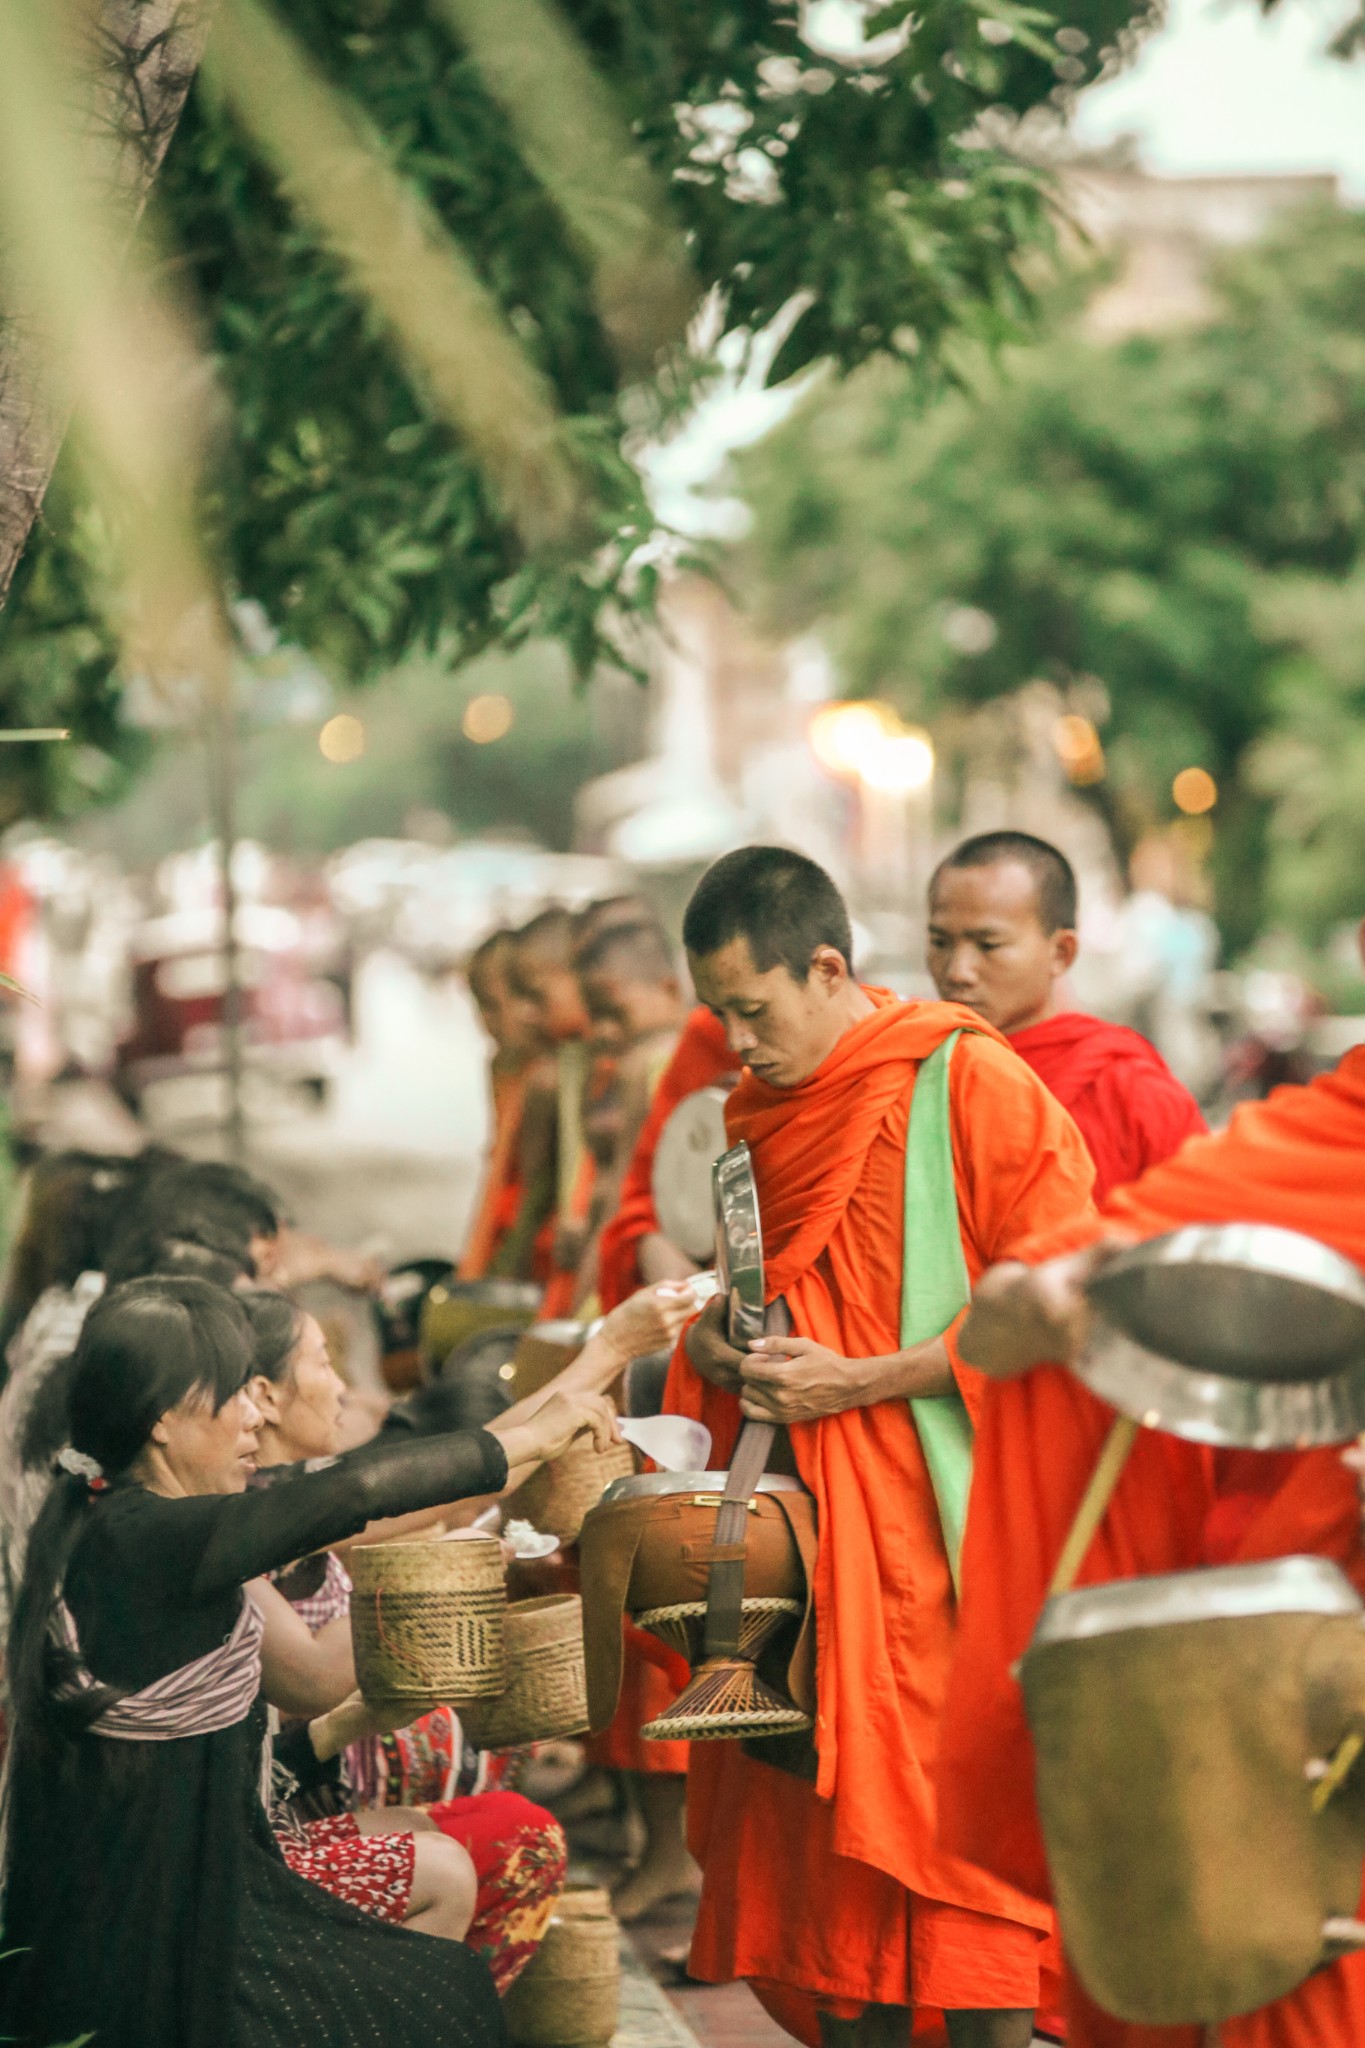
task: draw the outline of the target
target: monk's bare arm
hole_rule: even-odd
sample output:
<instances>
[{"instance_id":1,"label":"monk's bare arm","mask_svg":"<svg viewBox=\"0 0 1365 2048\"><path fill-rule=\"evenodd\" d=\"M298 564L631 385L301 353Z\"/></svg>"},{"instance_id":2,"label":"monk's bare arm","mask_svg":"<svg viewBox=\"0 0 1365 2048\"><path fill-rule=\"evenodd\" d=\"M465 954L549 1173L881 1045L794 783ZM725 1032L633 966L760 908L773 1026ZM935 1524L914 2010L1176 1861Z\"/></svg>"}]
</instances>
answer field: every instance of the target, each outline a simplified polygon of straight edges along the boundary
<instances>
[{"instance_id":1,"label":"monk's bare arm","mask_svg":"<svg viewBox=\"0 0 1365 2048\"><path fill-rule=\"evenodd\" d=\"M955 1383L947 1349L941 1337L885 1356L849 1359L810 1339L794 1336L771 1336L755 1341L743 1361L740 1392L743 1412L752 1419L784 1423L809 1421L887 1400L930 1397L952 1392Z\"/></svg>"},{"instance_id":2,"label":"monk's bare arm","mask_svg":"<svg viewBox=\"0 0 1365 2048\"><path fill-rule=\"evenodd\" d=\"M1118 1247L1112 1240L1033 1266L1014 1261L1000 1263L983 1275L958 1336L959 1355L968 1364L996 1379L1011 1378L1044 1363L1068 1363L1078 1355L1086 1339L1090 1312L1084 1289L1086 1278Z\"/></svg>"}]
</instances>

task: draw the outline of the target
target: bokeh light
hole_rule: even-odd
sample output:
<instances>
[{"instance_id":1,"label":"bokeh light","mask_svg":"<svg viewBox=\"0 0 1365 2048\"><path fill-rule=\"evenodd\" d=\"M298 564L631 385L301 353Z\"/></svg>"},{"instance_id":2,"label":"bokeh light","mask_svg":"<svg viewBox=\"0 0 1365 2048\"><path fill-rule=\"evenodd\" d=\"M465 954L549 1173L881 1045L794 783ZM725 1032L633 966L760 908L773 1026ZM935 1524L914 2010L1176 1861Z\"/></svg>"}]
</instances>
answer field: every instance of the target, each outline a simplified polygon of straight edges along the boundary
<instances>
[{"instance_id":1,"label":"bokeh light","mask_svg":"<svg viewBox=\"0 0 1365 2048\"><path fill-rule=\"evenodd\" d=\"M366 741L365 730L360 719L351 714L341 713L330 718L322 727L318 736L319 749L325 759L334 764L346 764L356 761L364 754Z\"/></svg>"},{"instance_id":2,"label":"bokeh light","mask_svg":"<svg viewBox=\"0 0 1365 2048\"><path fill-rule=\"evenodd\" d=\"M1172 783L1172 797L1178 809L1189 816L1199 816L1213 809L1218 800L1218 786L1210 773L1201 767L1189 767L1179 772Z\"/></svg>"},{"instance_id":3,"label":"bokeh light","mask_svg":"<svg viewBox=\"0 0 1365 2048\"><path fill-rule=\"evenodd\" d=\"M817 760L830 774L857 779L862 773L862 765L883 742L894 726L894 716L887 707L869 701L842 701L824 705L813 715L808 732L810 744Z\"/></svg>"},{"instance_id":4,"label":"bokeh light","mask_svg":"<svg viewBox=\"0 0 1365 2048\"><path fill-rule=\"evenodd\" d=\"M484 693L473 698L466 707L462 719L462 729L465 737L475 744L488 744L503 738L511 728L514 721L514 708L506 696L495 693Z\"/></svg>"},{"instance_id":5,"label":"bokeh light","mask_svg":"<svg viewBox=\"0 0 1365 2048\"><path fill-rule=\"evenodd\" d=\"M1058 718L1053 729L1053 745L1068 778L1074 785L1087 786L1103 780L1106 770L1104 751L1096 727L1090 718L1071 712Z\"/></svg>"},{"instance_id":6,"label":"bokeh light","mask_svg":"<svg viewBox=\"0 0 1365 2048\"><path fill-rule=\"evenodd\" d=\"M869 750L860 767L860 779L870 788L887 795L908 795L928 787L934 775L935 758L932 740L927 733L917 729L907 729L883 735L876 747Z\"/></svg>"}]
</instances>

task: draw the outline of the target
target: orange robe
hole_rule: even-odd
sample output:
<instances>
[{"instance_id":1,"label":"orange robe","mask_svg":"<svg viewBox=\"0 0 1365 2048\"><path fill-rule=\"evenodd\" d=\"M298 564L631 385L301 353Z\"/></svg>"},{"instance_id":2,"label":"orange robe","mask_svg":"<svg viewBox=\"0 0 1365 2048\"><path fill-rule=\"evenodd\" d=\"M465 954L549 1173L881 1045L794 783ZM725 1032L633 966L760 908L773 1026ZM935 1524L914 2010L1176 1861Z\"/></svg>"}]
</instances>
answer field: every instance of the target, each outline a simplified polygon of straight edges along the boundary
<instances>
[{"instance_id":1,"label":"orange robe","mask_svg":"<svg viewBox=\"0 0 1365 2048\"><path fill-rule=\"evenodd\" d=\"M1096 1202L1172 1155L1189 1137L1206 1133L1207 1125L1194 1098L1172 1073L1151 1042L1134 1030L1082 1013L1068 1011L1011 1034L1010 1044L1071 1114L1085 1140L1096 1167Z\"/></svg>"},{"instance_id":2,"label":"orange robe","mask_svg":"<svg viewBox=\"0 0 1365 2048\"><path fill-rule=\"evenodd\" d=\"M461 1281L485 1277L501 1243L517 1217L523 1193L519 1170L519 1147L525 1096L525 1079L520 1072L499 1071L494 1064L491 1089L493 1132L479 1203L457 1270Z\"/></svg>"},{"instance_id":3,"label":"orange robe","mask_svg":"<svg viewBox=\"0 0 1365 2048\"><path fill-rule=\"evenodd\" d=\"M980 1430L963 1562L963 1606L940 1752L940 1821L943 1844L1039 1897L1047 1896L1047 1877L1033 1796L1033 1761L1019 1688L1009 1671L1030 1638L1058 1554L1114 1413L1069 1374L1047 1366L990 1387ZM1150 1431L1141 1433L1081 1573L1081 1583L1304 1552L1327 1555L1363 1581L1357 1486L1334 1447L1302 1453L1211 1452ZM1197 1139L1104 1204L1104 1217L1142 1238L1193 1222L1254 1221L1302 1231L1365 1266L1365 1047L1349 1053L1334 1074L1239 1109L1223 1133ZM1273 2006L1220 2027L1220 2048L1357 2048L1365 2039L1365 1956L1337 1963ZM1106 2019L1073 1989L1071 2038L1077 2048L1203 2048L1200 2029L1141 2029ZM1096 1234L1095 1225L1071 1233L1077 1244Z\"/></svg>"},{"instance_id":4,"label":"orange robe","mask_svg":"<svg viewBox=\"0 0 1365 2048\"><path fill-rule=\"evenodd\" d=\"M750 1758L730 1741L694 1745L689 1777L689 1834L705 1878L690 1969L708 1981L745 1976L789 2031L818 2040L817 2007L846 2014L868 2002L914 2005L927 2025L944 2009L1037 2004L1039 1939L1051 1917L1015 1890L943 1851L936 1841L933 1783L939 1715L954 1631L954 1590L934 1496L908 1403L897 1398L790 1428L797 1466L816 1499L821 1534L816 1571L819 1778L815 1786ZM785 1295L796 1331L854 1358L899 1351L905 1156L909 1104L919 1064L955 1029L965 1029L951 1061L950 1098L958 1204L967 1265L972 1276L1027 1236L1056 1229L1088 1210L1093 1170L1072 1121L1002 1040L971 1013L946 1004L900 1002L871 990L876 1009L846 1032L816 1073L795 1089L777 1090L746 1074L729 1101L727 1129L752 1148L763 1222L769 1296ZM737 1400L700 1380L678 1349L665 1405L708 1422L717 1467L727 1464L740 1420ZM958 1387L973 1411L981 1393L977 1374L960 1369Z\"/></svg>"},{"instance_id":5,"label":"orange robe","mask_svg":"<svg viewBox=\"0 0 1365 2048\"><path fill-rule=\"evenodd\" d=\"M599 1295L604 1312L611 1310L643 1283L637 1263L640 1240L659 1228L653 1200L652 1177L655 1154L662 1130L672 1112L685 1097L736 1072L736 1061L726 1044L724 1028L707 1009L699 1006L690 1014L676 1048L655 1090L648 1116L640 1132L622 1188L618 1211L603 1229L599 1254Z\"/></svg>"}]
</instances>

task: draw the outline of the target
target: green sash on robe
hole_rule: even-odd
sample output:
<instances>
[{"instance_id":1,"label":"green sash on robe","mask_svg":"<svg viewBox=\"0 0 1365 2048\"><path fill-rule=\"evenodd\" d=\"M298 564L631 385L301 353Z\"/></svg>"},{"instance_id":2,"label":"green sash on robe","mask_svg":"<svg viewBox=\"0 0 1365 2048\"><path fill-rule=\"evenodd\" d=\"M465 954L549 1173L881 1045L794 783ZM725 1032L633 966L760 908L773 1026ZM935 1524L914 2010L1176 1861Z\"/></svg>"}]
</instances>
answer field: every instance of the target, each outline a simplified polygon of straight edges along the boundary
<instances>
[{"instance_id":1,"label":"green sash on robe","mask_svg":"<svg viewBox=\"0 0 1365 2048\"><path fill-rule=\"evenodd\" d=\"M907 1134L900 1347L918 1346L940 1335L970 1300L970 1283L961 1241L953 1161L949 1089L950 1060L961 1031L954 1031L922 1065L916 1075ZM910 1406L936 1498L945 1545L956 1589L972 1469L973 1429L962 1397L955 1391L946 1395L911 1399Z\"/></svg>"}]
</instances>

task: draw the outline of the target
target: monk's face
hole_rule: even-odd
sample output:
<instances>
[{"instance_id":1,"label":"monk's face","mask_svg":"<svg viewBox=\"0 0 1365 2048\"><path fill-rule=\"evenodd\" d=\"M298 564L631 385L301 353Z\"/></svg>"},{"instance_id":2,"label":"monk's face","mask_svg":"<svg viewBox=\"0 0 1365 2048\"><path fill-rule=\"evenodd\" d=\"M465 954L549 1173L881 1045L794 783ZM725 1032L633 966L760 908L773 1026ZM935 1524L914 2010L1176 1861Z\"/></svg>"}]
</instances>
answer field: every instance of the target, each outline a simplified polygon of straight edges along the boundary
<instances>
[{"instance_id":1,"label":"monk's face","mask_svg":"<svg viewBox=\"0 0 1365 2048\"><path fill-rule=\"evenodd\" d=\"M624 1048L654 1034L679 1028L682 1020L681 996L677 981L670 976L666 981L642 980L605 967L580 976L582 998L592 1025L593 1042Z\"/></svg>"},{"instance_id":2,"label":"monk's face","mask_svg":"<svg viewBox=\"0 0 1365 2048\"><path fill-rule=\"evenodd\" d=\"M483 963L477 973L470 975L469 987L486 1032L499 1052L514 1057L524 1057L544 1045L544 1038L538 1027L535 1011L527 1001L513 990L506 971L505 956L494 955Z\"/></svg>"},{"instance_id":3,"label":"monk's face","mask_svg":"<svg viewBox=\"0 0 1365 2048\"><path fill-rule=\"evenodd\" d=\"M724 1025L729 1050L760 1079L777 1088L796 1087L818 1069L851 1022L849 994L857 989L842 955L829 946L817 947L805 982L797 980L784 964L764 971L755 965L747 938L738 937L707 956L688 953L696 995Z\"/></svg>"},{"instance_id":4,"label":"monk's face","mask_svg":"<svg viewBox=\"0 0 1365 2048\"><path fill-rule=\"evenodd\" d=\"M534 947L522 946L511 955L508 980L513 994L522 1000L539 1033L554 1042L584 1036L588 1021L582 1004L577 977L570 967Z\"/></svg>"},{"instance_id":5,"label":"monk's face","mask_svg":"<svg viewBox=\"0 0 1365 2048\"><path fill-rule=\"evenodd\" d=\"M1040 918L1036 879L1021 862L1006 860L989 866L943 870L938 876L930 906L927 960L939 997L970 1007L1007 1036L1053 1013L1056 983L1075 961L1078 940L1073 930L1046 932Z\"/></svg>"}]
</instances>

